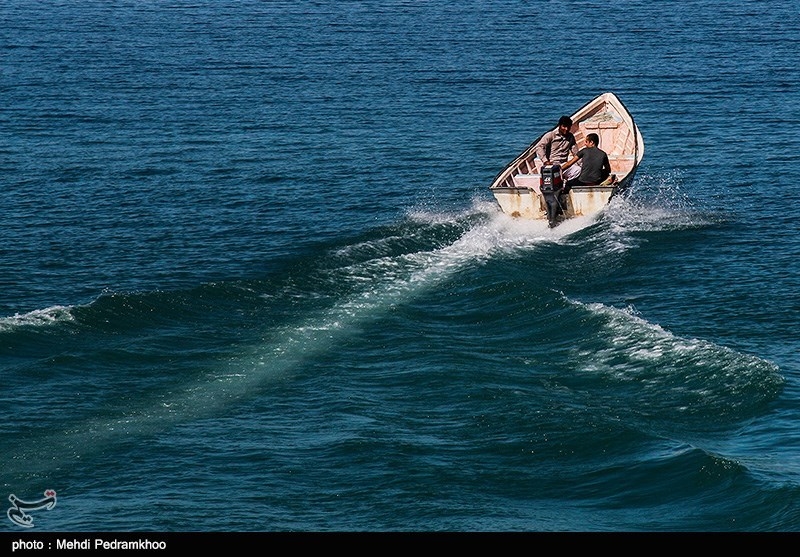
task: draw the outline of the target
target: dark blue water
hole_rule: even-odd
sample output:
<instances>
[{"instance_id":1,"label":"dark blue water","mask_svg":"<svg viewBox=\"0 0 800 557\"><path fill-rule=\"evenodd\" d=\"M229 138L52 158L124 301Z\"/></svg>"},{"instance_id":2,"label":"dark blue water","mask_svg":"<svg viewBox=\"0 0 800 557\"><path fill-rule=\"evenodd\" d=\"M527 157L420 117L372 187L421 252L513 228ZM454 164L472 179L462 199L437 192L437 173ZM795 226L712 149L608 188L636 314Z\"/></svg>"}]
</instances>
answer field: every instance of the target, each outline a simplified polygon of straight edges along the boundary
<instances>
[{"instance_id":1,"label":"dark blue water","mask_svg":"<svg viewBox=\"0 0 800 557\"><path fill-rule=\"evenodd\" d=\"M42 2L11 0L0 5L0 483L3 495L34 502L55 489L57 506L30 512L34 531L595 531L795 531L800 529L800 361L797 331L800 289L796 166L800 151L800 6L778 0L665 3L625 0L608 3L493 1L476 3L385 1L287 2ZM547 128L603 91L614 91L632 112L645 139L646 152L633 187L596 220L573 220L555 229L503 216L487 189L496 173ZM6 518L0 531L26 531Z\"/></svg>"}]
</instances>

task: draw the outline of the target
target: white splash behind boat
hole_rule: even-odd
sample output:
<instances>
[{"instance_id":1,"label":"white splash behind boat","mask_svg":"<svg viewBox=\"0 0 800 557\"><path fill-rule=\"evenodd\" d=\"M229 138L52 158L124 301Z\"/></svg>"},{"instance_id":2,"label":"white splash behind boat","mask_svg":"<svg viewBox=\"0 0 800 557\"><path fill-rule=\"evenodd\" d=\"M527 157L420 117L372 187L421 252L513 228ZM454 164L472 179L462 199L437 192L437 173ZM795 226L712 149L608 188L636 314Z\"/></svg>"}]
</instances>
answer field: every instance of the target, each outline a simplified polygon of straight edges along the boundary
<instances>
[{"instance_id":1,"label":"white splash behind boat","mask_svg":"<svg viewBox=\"0 0 800 557\"><path fill-rule=\"evenodd\" d=\"M632 116L622 102L610 91L597 97L570 116L573 122L571 130L580 149L585 145L585 137L590 133L597 133L600 138L600 146L608 155L612 175L616 176L613 182L595 186L578 186L571 189L564 212L564 218L592 215L604 209L614 194L630 185L644 154L644 144L642 136ZM535 148L543 133L498 174L489 188L503 211L510 216L528 219L547 219L546 205L540 190L540 175L534 162L536 155Z\"/></svg>"}]
</instances>

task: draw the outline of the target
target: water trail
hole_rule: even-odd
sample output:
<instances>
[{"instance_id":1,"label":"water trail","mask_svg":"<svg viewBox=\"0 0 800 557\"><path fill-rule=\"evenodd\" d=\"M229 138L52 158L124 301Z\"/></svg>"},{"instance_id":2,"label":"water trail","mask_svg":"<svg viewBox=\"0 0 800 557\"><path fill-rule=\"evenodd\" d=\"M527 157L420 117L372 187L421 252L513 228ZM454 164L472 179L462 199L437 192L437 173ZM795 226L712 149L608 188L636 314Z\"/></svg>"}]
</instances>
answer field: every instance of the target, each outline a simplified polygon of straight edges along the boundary
<instances>
[{"instance_id":1,"label":"water trail","mask_svg":"<svg viewBox=\"0 0 800 557\"><path fill-rule=\"evenodd\" d=\"M177 393L156 401L141 401L139 407L129 407L124 415L116 418L100 417L73 424L67 429L31 443L29 439L23 449L3 453L2 468L9 473L36 473L76 463L89 454L98 452L108 444L156 434L177 424L220 413L230 405L274 381L288 377L302 368L305 361L334 349L350 336L356 335L369 322L429 291L469 266L480 265L498 255L531 249L544 242L566 242L575 233L595 223L594 218L577 218L565 222L555 229L549 229L546 222L512 219L496 211L476 204L467 216L477 214L487 217L469 228L453 242L435 249L423 249L399 255L376 248L374 256L336 268L337 278L351 279L352 292L328 308L305 315L301 321L264 331L262 342L243 349L239 355ZM418 222L434 224L442 220L442 214L417 212L409 217ZM29 318L14 321L18 326L32 321L44 323L35 311ZM362 253L371 251L354 245L338 249L337 258L349 247ZM63 308L43 313L63 319ZM463 219L465 215L449 215L443 218L451 222ZM623 228L610 235L624 237Z\"/></svg>"},{"instance_id":2,"label":"water trail","mask_svg":"<svg viewBox=\"0 0 800 557\"><path fill-rule=\"evenodd\" d=\"M2 468L8 473L36 473L76 463L89 452L97 452L110 443L158 433L176 424L221 412L225 407L270 382L284 377L301 368L304 361L334 348L344 339L357 333L364 324L385 314L390 308L407 302L431 289L468 266L482 263L497 253L531 247L543 241L559 241L592 223L592 219L573 219L554 229L547 228L546 222L513 220L496 211L484 222L470 228L455 241L441 248L399 255L386 255L355 264L347 273L366 279L366 284L328 309L306 316L302 321L266 332L263 344L253 346L212 374L187 386L183 391L167 400L147 403L138 408L129 408L124 416L112 419L100 417L72 425L66 430L26 443L24 448L3 454ZM418 214L414 218L425 219L426 215Z\"/></svg>"},{"instance_id":3,"label":"water trail","mask_svg":"<svg viewBox=\"0 0 800 557\"><path fill-rule=\"evenodd\" d=\"M204 406L225 404L225 400L245 395L249 390L301 366L304 360L329 350L345 338L358 332L364 324L385 314L393 307L404 304L430 290L470 265L481 264L497 253L533 246L544 241L558 241L591 223L590 219L577 219L551 230L544 222L518 221L496 213L488 222L470 228L459 239L443 248L395 256L378 257L355 265L349 271L350 276L367 277L368 283L353 294L326 310L306 317L302 322L287 326L279 331L270 331L271 340L229 363L213 385L199 385L178 404L188 412L202 401Z\"/></svg>"}]
</instances>

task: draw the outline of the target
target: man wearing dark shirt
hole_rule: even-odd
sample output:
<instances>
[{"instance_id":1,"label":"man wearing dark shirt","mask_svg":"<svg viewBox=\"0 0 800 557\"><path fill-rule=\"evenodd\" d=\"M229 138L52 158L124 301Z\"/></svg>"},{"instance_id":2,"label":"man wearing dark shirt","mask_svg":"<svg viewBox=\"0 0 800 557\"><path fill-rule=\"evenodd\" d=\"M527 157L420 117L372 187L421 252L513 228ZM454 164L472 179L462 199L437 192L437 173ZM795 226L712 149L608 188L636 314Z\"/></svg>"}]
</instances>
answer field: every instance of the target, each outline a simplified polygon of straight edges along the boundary
<instances>
[{"instance_id":1,"label":"man wearing dark shirt","mask_svg":"<svg viewBox=\"0 0 800 557\"><path fill-rule=\"evenodd\" d=\"M577 186L591 186L598 185L603 182L610 176L611 170L607 153L602 150L598 147L599 141L599 136L595 133L591 133L586 136L586 147L578 151L577 155L562 166L562 171L581 160L581 171L578 177L567 180L563 192L568 193L571 188Z\"/></svg>"}]
</instances>

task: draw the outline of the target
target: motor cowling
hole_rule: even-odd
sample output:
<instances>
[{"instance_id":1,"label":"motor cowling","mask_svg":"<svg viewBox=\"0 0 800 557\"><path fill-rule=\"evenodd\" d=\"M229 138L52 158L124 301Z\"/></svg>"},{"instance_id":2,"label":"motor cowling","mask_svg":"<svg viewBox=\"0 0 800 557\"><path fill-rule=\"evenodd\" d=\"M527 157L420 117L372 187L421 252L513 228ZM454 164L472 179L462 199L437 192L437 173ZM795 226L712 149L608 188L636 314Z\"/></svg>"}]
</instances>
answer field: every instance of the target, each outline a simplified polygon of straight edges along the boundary
<instances>
[{"instance_id":1,"label":"motor cowling","mask_svg":"<svg viewBox=\"0 0 800 557\"><path fill-rule=\"evenodd\" d=\"M551 165L542 166L540 177L540 190L543 192L552 192L560 190L563 186L563 182L560 165L556 164Z\"/></svg>"}]
</instances>

